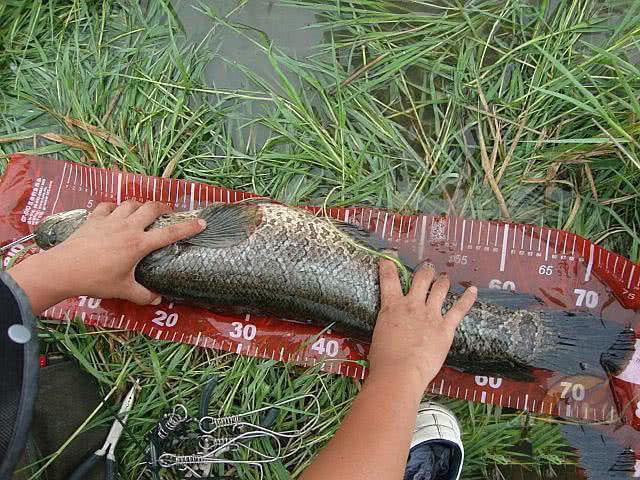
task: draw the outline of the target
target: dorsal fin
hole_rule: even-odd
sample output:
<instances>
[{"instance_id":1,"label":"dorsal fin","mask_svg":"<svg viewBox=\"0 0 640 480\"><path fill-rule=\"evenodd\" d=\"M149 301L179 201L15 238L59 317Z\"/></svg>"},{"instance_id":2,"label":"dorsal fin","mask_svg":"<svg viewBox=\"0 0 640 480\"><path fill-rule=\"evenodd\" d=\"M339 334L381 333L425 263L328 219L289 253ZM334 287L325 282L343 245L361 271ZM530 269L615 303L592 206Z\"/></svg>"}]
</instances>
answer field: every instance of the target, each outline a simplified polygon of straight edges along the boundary
<instances>
[{"instance_id":1,"label":"dorsal fin","mask_svg":"<svg viewBox=\"0 0 640 480\"><path fill-rule=\"evenodd\" d=\"M191 238L185 240L184 243L210 248L227 248L238 244L248 239L260 224L262 219L260 208L256 205L246 204L219 204L206 207L200 211L199 217L204 219L207 223L205 230Z\"/></svg>"},{"instance_id":2,"label":"dorsal fin","mask_svg":"<svg viewBox=\"0 0 640 480\"><path fill-rule=\"evenodd\" d=\"M389 247L389 242L386 242L377 237L373 234L357 225L352 224L337 220L329 219L336 228L357 242L367 247L377 251L380 251Z\"/></svg>"}]
</instances>

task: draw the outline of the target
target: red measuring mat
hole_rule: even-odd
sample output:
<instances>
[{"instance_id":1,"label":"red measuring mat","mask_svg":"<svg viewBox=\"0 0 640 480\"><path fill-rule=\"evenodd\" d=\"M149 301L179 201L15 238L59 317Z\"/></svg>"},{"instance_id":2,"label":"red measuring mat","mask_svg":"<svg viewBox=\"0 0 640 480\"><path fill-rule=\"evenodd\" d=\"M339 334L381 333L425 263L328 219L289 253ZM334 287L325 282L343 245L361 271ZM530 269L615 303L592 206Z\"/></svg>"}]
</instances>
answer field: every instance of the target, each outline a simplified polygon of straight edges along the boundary
<instances>
[{"instance_id":1,"label":"red measuring mat","mask_svg":"<svg viewBox=\"0 0 640 480\"><path fill-rule=\"evenodd\" d=\"M638 337L640 325L636 309L640 308L640 267L622 256L610 252L577 235L544 227L429 215L401 216L383 210L364 208L330 208L325 214L361 226L398 249L401 256L417 263L427 258L440 271L447 271L453 283L511 290L535 294L551 309L590 311L601 317L633 326ZM369 347L366 342L329 331L324 333L317 327L264 316L249 315L243 316L222 315L198 308L170 303L142 307L123 301L80 297L66 300L44 312L46 317L60 321L78 315L86 324L115 329L134 330L158 340L176 341L248 355L307 365L322 363L323 370L363 379L367 370L363 365ZM151 177L113 170L88 167L42 157L14 154L0 184L0 243L4 244L30 233L42 218L52 213L77 208L93 209L100 201L122 202L127 199L162 201L178 209L200 208L214 202L236 202L255 195L182 180ZM448 396L562 417L599 422L619 419L640 431L640 340L636 340L637 349L634 359L617 378L567 377L545 371L536 371L534 381L516 381L506 378L470 375L445 367L429 386L429 391ZM5 265L24 247L17 245L4 254ZM318 212L319 207L303 207Z\"/></svg>"}]
</instances>

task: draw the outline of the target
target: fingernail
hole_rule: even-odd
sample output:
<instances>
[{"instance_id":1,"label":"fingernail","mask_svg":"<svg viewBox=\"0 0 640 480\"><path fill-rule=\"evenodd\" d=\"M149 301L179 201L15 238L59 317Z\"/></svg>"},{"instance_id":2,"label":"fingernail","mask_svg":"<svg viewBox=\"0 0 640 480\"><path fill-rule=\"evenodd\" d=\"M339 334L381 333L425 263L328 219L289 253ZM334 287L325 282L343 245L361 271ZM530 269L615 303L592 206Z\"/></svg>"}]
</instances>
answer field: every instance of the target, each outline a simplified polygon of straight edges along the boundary
<instances>
[{"instance_id":1,"label":"fingernail","mask_svg":"<svg viewBox=\"0 0 640 480\"><path fill-rule=\"evenodd\" d=\"M203 230L206 226L207 225L206 220L202 219L198 219L198 223Z\"/></svg>"},{"instance_id":2,"label":"fingernail","mask_svg":"<svg viewBox=\"0 0 640 480\"><path fill-rule=\"evenodd\" d=\"M471 286L470 288L469 286L469 291L474 294L477 294L477 287L475 286Z\"/></svg>"},{"instance_id":3,"label":"fingernail","mask_svg":"<svg viewBox=\"0 0 640 480\"><path fill-rule=\"evenodd\" d=\"M448 278L448 276L446 272L442 272L438 274L440 279L444 279Z\"/></svg>"},{"instance_id":4,"label":"fingernail","mask_svg":"<svg viewBox=\"0 0 640 480\"><path fill-rule=\"evenodd\" d=\"M161 296L156 298L151 302L151 305L158 305L162 302L162 298Z\"/></svg>"},{"instance_id":5,"label":"fingernail","mask_svg":"<svg viewBox=\"0 0 640 480\"><path fill-rule=\"evenodd\" d=\"M420 268L430 268L433 270L435 270L435 265L429 261L425 261L420 264Z\"/></svg>"}]
</instances>

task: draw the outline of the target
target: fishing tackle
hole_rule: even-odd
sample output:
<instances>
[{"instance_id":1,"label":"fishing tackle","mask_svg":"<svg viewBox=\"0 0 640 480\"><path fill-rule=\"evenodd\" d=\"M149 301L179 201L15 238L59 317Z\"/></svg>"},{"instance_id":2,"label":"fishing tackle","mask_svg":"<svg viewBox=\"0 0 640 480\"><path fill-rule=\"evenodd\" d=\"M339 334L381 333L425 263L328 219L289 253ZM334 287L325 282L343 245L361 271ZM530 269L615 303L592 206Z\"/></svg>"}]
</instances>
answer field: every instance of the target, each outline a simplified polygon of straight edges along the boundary
<instances>
[{"instance_id":1,"label":"fishing tackle","mask_svg":"<svg viewBox=\"0 0 640 480\"><path fill-rule=\"evenodd\" d=\"M214 464L241 464L258 468L263 479L263 465L291 456L302 448L302 443L292 444L291 440L299 440L318 425L320 414L320 405L316 395L306 394L277 402L272 406L264 407L240 414L222 417L206 416L199 418L189 416L186 407L181 404L176 405L170 413L166 413L150 434L145 462L155 480L159 477L159 469L175 469L185 474L189 478L210 478L211 470ZM305 402L312 418L300 427L282 431L276 431L269 428L275 420L280 409L297 402ZM260 438L268 438L273 448L273 453L267 453L251 445L251 441ZM239 460L224 457L225 454L233 453L243 449L254 457L249 460ZM200 412L207 411L202 407L207 405L212 389L206 387L200 407ZM250 422L251 417L265 412L264 419L258 424ZM231 432L217 437L211 434L225 430Z\"/></svg>"}]
</instances>

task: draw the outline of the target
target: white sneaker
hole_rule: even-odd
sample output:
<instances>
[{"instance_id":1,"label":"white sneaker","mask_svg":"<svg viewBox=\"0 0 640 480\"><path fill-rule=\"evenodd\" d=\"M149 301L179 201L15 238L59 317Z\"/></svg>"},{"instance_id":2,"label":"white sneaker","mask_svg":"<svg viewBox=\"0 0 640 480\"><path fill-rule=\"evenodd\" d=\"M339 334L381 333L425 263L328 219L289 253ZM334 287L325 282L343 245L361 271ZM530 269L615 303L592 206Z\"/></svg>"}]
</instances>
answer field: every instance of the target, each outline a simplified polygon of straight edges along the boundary
<instances>
[{"instance_id":1,"label":"white sneaker","mask_svg":"<svg viewBox=\"0 0 640 480\"><path fill-rule=\"evenodd\" d=\"M464 457L464 450L461 438L461 430L456 418L450 410L434 402L422 402L419 407L414 434L410 446L409 459L405 473L404 480L458 480L461 474Z\"/></svg>"}]
</instances>

